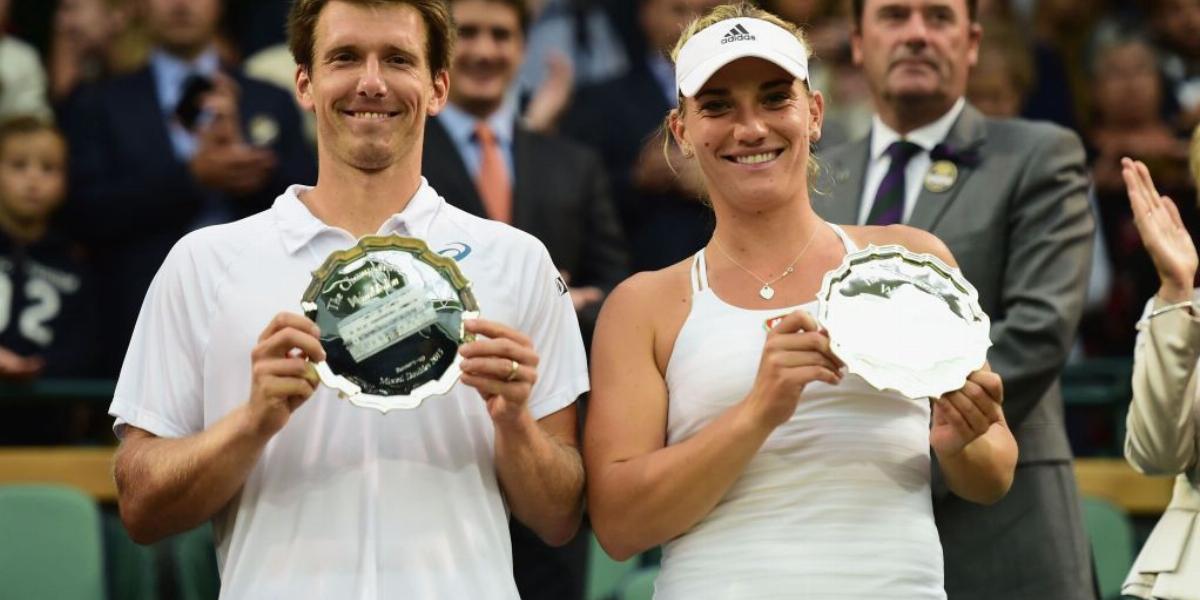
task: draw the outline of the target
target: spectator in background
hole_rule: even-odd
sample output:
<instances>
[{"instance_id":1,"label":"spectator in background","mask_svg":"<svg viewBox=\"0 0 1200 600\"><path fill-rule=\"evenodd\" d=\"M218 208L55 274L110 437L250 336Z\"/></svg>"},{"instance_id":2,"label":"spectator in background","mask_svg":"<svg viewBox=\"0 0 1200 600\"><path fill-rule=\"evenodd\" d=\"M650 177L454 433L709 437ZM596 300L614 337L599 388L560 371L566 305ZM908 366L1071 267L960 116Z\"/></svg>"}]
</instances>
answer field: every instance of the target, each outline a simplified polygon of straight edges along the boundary
<instances>
[{"instance_id":1,"label":"spectator in background","mask_svg":"<svg viewBox=\"0 0 1200 600\"><path fill-rule=\"evenodd\" d=\"M985 117L965 101L968 73L985 32L976 21L975 0L855 0L854 54L870 81L877 113L870 136L823 153L833 189L813 202L818 213L834 223L905 224L932 232L950 248L966 278L977 288L980 304L991 318L989 365L1004 379L1004 411L1021 451L1010 494L992 506L982 507L948 493L943 475L934 470L933 507L945 556L946 593L954 600L1033 598L1080 600L1093 598L1093 577L1065 428L1059 376L1074 340L1085 297L1094 226L1086 195L1087 181L1082 143L1074 133L1051 124Z\"/></svg>"},{"instance_id":2,"label":"spectator in background","mask_svg":"<svg viewBox=\"0 0 1200 600\"><path fill-rule=\"evenodd\" d=\"M519 121L515 106L507 94L523 58L523 39L527 15L524 0L451 0L450 7L459 33L451 70L450 98L446 108L426 125L423 174L448 202L479 216L507 222L538 237L547 247L567 283L583 329L587 341L604 295L628 274L625 246L602 164L592 151L568 140L531 132Z\"/></svg>"},{"instance_id":3,"label":"spectator in background","mask_svg":"<svg viewBox=\"0 0 1200 600\"><path fill-rule=\"evenodd\" d=\"M46 98L46 75L36 51L29 44L4 33L10 6L10 0L0 0L0 119L13 116L32 115L47 117L51 114Z\"/></svg>"},{"instance_id":4,"label":"spectator in background","mask_svg":"<svg viewBox=\"0 0 1200 600\"><path fill-rule=\"evenodd\" d=\"M1020 116L1026 99L1033 86L1035 77L1032 54L1023 36L1012 21L996 19L983 22L983 29L987 32L981 43L977 61L970 72L967 89L967 99L982 113L990 117L1009 118Z\"/></svg>"},{"instance_id":5,"label":"spectator in background","mask_svg":"<svg viewBox=\"0 0 1200 600\"><path fill-rule=\"evenodd\" d=\"M1097 23L1107 14L1108 2L1104 0L1039 0L1036 4L1033 23L1037 84L1030 97L1025 116L1032 119L1048 120L1079 131L1078 119L1089 113L1089 82L1086 55Z\"/></svg>"},{"instance_id":6,"label":"spectator in background","mask_svg":"<svg viewBox=\"0 0 1200 600\"><path fill-rule=\"evenodd\" d=\"M629 61L624 47L605 13L597 0L540 0L530 3L530 22L524 60L519 70L518 85L522 96L534 95L550 80L561 79L565 70L578 85L591 85L611 80L624 74L629 69Z\"/></svg>"},{"instance_id":7,"label":"spectator in background","mask_svg":"<svg viewBox=\"0 0 1200 600\"><path fill-rule=\"evenodd\" d=\"M265 208L288 182L314 182L315 172L312 157L301 137L298 113L292 97L274 87L245 78L237 71L219 65L215 44L221 0L145 0L146 29L156 45L148 66L131 74L80 89L60 114L71 145L72 194L65 213L78 236L91 244L95 256L106 348L125 347L148 284L168 251L184 233L201 226L229 221ZM106 373L116 374L120 353L110 353Z\"/></svg>"},{"instance_id":8,"label":"spectator in background","mask_svg":"<svg viewBox=\"0 0 1200 600\"><path fill-rule=\"evenodd\" d=\"M99 347L96 338L98 320L91 273L79 247L54 228L51 219L65 198L67 148L60 132L42 119L25 116L0 122L0 382L20 382L40 378L74 378L94 376ZM0 442L9 444L38 445L78 443L108 427L93 428L104 413L85 403L44 403L45 398L33 398L8 406L0 430Z\"/></svg>"},{"instance_id":9,"label":"spectator in background","mask_svg":"<svg viewBox=\"0 0 1200 600\"><path fill-rule=\"evenodd\" d=\"M1177 113L1171 116L1171 125L1181 132L1191 131L1200 121L1200 0L1156 0L1152 3L1151 22L1160 47L1162 71L1165 75L1170 100L1177 105ZM1150 164L1151 169L1158 178L1158 171Z\"/></svg>"},{"instance_id":10,"label":"spectator in background","mask_svg":"<svg viewBox=\"0 0 1200 600\"><path fill-rule=\"evenodd\" d=\"M1142 303L1158 288L1158 281L1140 240L1133 216L1130 212L1122 166L1123 156L1145 161L1155 173L1161 190L1173 197L1191 197L1195 193L1187 174L1187 143L1178 137L1162 113L1163 83L1153 49L1145 39L1126 33L1099 42L1092 65L1093 83L1092 91L1094 120L1088 129L1096 209L1112 272L1112 288L1103 310L1088 315L1081 326L1085 352L1093 356L1128 356L1134 341L1134 324L1140 316ZM1197 231L1197 212L1193 203L1188 203L1179 209L1190 231Z\"/></svg>"},{"instance_id":11,"label":"spectator in background","mask_svg":"<svg viewBox=\"0 0 1200 600\"><path fill-rule=\"evenodd\" d=\"M25 380L41 376L58 377L79 377L93 374L96 347L95 333L97 317L88 269L79 249L51 226L52 217L65 198L67 149L65 141L58 129L34 117L17 117L0 124L0 380Z\"/></svg>"},{"instance_id":12,"label":"spectator in background","mask_svg":"<svg viewBox=\"0 0 1200 600\"><path fill-rule=\"evenodd\" d=\"M1145 599L1182 600L1200 599L1200 562L1196 558L1200 542L1200 523L1196 523L1200 505L1200 387L1200 296L1194 288L1198 262L1196 243L1180 219L1180 212L1170 198L1160 196L1145 164L1125 159L1123 171L1132 212L1138 215L1135 223L1160 284L1153 297L1145 305L1143 320L1139 321L1132 382L1133 397L1128 414L1124 455L1137 471L1151 475L1176 475L1172 500L1144 545L1123 586L1123 594ZM1192 148L1192 173L1200 180L1200 128L1196 128ZM1183 204L1194 204L1193 196L1179 197Z\"/></svg>"},{"instance_id":13,"label":"spectator in background","mask_svg":"<svg viewBox=\"0 0 1200 600\"><path fill-rule=\"evenodd\" d=\"M703 246L711 233L713 224L711 212L701 200L702 188L695 166L672 145L664 152L663 117L678 103L672 67L667 55L684 26L696 13L688 0L639 0L639 21L647 54L632 60L628 74L608 83L581 88L575 95L575 105L563 124L564 132L597 150L604 161L625 233L629 240L631 266L634 271L659 269L682 260ZM681 169L678 175L671 164Z\"/></svg>"},{"instance_id":14,"label":"spectator in background","mask_svg":"<svg viewBox=\"0 0 1200 600\"><path fill-rule=\"evenodd\" d=\"M111 76L132 71L144 61L146 50L144 40L138 39L129 26L133 10L130 0L60 0L55 11L48 61L49 69L49 95L53 103L61 103L81 84L92 83Z\"/></svg>"}]
</instances>

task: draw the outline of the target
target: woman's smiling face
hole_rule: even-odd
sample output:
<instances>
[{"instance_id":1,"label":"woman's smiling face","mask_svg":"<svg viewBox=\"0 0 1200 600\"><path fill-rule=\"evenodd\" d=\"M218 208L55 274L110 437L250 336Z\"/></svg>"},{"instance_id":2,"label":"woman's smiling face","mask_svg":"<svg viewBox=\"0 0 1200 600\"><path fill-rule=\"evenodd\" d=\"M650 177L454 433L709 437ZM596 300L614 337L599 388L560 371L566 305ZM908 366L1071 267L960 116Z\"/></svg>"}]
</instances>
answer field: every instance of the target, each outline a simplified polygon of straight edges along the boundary
<instances>
[{"instance_id":1,"label":"woman's smiling face","mask_svg":"<svg viewBox=\"0 0 1200 600\"><path fill-rule=\"evenodd\" d=\"M823 99L819 93L809 93L805 84L774 63L758 58L740 58L721 68L691 98L684 98L679 110L671 119L671 128L677 142L694 152L713 201L734 202L747 208L758 206L765 208L807 190L810 144L818 140L823 114Z\"/></svg>"}]
</instances>

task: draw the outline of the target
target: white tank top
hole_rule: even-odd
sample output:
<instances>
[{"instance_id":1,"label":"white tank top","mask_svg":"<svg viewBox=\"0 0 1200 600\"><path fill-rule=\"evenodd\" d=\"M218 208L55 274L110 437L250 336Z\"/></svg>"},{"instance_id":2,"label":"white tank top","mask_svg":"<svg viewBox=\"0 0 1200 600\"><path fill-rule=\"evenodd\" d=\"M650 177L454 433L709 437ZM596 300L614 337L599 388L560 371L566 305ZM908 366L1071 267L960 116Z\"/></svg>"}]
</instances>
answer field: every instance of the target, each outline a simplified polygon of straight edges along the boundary
<instances>
[{"instance_id":1,"label":"white tank top","mask_svg":"<svg viewBox=\"0 0 1200 600\"><path fill-rule=\"evenodd\" d=\"M806 386L794 416L772 433L716 507L690 530L664 546L661 572L654 587L656 600L744 599L944 599L942 553L930 502L929 401L908 399L895 392L880 392L855 375L846 375L836 387L815 381ZM765 320L791 312L791 308L752 310L727 305L709 289L703 248L694 256L692 306L676 340L665 374L669 397L667 444L685 441L746 396L754 381L766 335ZM840 227L830 224L850 253L857 248ZM815 313L816 301L796 307Z\"/></svg>"}]
</instances>

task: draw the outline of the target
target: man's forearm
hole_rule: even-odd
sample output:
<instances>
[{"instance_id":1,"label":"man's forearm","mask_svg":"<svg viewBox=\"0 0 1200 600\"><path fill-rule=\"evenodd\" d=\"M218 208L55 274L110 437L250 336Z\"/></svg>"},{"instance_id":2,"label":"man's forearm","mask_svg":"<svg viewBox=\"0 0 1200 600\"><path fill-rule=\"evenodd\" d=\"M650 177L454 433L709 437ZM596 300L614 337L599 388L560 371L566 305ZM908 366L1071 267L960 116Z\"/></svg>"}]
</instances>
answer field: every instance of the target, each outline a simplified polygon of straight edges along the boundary
<instances>
[{"instance_id":1,"label":"man's forearm","mask_svg":"<svg viewBox=\"0 0 1200 600\"><path fill-rule=\"evenodd\" d=\"M498 478L514 516L534 531L548 544L559 545L566 543L574 536L581 518L584 475L581 457L577 449L553 436L526 412L523 417L512 423L497 424L495 440L495 459Z\"/></svg>"},{"instance_id":2,"label":"man's forearm","mask_svg":"<svg viewBox=\"0 0 1200 600\"><path fill-rule=\"evenodd\" d=\"M139 543L151 543L173 534L191 529L209 519L229 502L240 489L257 462L270 435L258 430L254 425L255 420L248 405L238 408L206 430L183 438L159 438L140 431L129 431L115 457L114 474L118 489L120 514L132 538Z\"/></svg>"}]
</instances>

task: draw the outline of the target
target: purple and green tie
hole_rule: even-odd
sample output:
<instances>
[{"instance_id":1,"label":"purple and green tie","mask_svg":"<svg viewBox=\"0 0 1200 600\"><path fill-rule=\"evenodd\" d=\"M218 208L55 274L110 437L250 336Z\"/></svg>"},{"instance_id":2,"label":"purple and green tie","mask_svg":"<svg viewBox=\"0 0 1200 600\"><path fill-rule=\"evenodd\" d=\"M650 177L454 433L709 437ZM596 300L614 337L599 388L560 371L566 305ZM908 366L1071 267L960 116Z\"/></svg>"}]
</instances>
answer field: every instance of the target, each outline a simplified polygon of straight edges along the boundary
<instances>
[{"instance_id":1,"label":"purple and green tie","mask_svg":"<svg viewBox=\"0 0 1200 600\"><path fill-rule=\"evenodd\" d=\"M909 141L899 140L890 145L886 151L891 159L888 169L877 190L866 224L871 225L887 225L901 223L903 219L906 189L905 170L910 159L923 149L918 145Z\"/></svg>"}]
</instances>

